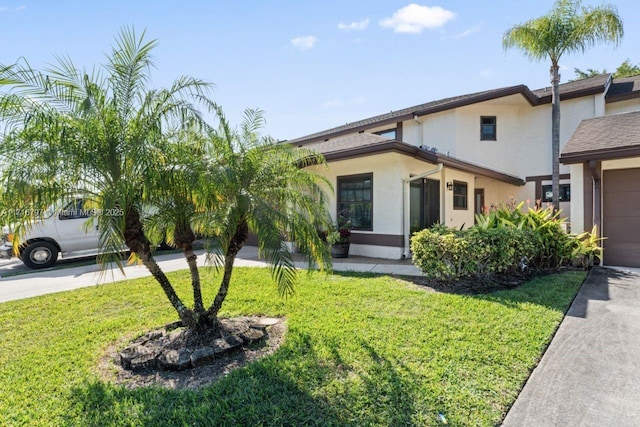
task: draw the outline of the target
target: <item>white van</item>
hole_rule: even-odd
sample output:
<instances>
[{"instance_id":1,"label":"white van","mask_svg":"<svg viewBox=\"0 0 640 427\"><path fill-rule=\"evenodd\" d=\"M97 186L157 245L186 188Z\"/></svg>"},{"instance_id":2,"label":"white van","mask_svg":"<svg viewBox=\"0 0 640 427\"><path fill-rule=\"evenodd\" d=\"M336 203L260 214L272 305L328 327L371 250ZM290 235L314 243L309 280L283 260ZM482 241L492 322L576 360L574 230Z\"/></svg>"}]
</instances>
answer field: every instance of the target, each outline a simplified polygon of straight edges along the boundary
<instances>
[{"instance_id":1,"label":"white van","mask_svg":"<svg viewBox=\"0 0 640 427\"><path fill-rule=\"evenodd\" d=\"M95 210L85 208L85 200L79 197L67 202L52 206L43 213L40 220L33 222L20 238L20 245L19 258L30 268L39 269L53 266L57 261L59 256L63 259L98 255L99 237ZM0 248L0 258L11 258L14 254L10 236Z\"/></svg>"}]
</instances>

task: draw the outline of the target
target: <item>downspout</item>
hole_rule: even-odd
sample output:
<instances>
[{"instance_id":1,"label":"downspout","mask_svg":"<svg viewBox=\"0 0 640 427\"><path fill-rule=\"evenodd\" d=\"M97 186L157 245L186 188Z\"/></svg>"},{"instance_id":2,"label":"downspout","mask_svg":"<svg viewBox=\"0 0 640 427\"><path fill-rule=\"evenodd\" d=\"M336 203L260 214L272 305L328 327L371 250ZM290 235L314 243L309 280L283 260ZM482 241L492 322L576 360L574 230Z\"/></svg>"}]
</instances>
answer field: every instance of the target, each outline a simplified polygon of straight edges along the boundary
<instances>
[{"instance_id":1,"label":"downspout","mask_svg":"<svg viewBox=\"0 0 640 427\"><path fill-rule=\"evenodd\" d=\"M593 225L597 227L597 233L600 238L602 233L601 226L601 186L600 165L599 161L590 160L589 163L589 167L591 174L593 185L593 210L592 215Z\"/></svg>"},{"instance_id":2,"label":"downspout","mask_svg":"<svg viewBox=\"0 0 640 427\"><path fill-rule=\"evenodd\" d=\"M443 164L439 164L436 168L423 173L419 175L413 176L403 180L403 203L404 207L403 212L403 227L404 247L404 251L401 258L405 259L410 256L409 236L410 238L410 182L421 179L434 174L440 173L443 168Z\"/></svg>"}]
</instances>

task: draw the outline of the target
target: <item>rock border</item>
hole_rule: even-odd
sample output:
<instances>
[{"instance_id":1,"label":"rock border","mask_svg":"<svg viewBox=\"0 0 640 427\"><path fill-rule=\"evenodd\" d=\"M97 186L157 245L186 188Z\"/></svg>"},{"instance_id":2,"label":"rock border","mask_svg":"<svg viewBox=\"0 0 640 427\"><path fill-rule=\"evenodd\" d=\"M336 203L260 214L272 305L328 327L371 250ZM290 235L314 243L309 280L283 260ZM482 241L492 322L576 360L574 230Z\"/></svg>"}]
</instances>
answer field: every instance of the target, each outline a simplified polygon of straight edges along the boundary
<instances>
[{"instance_id":1,"label":"rock border","mask_svg":"<svg viewBox=\"0 0 640 427\"><path fill-rule=\"evenodd\" d=\"M253 316L221 319L222 337L207 339L194 345L185 338L184 330L179 323L170 324L161 329L151 331L132 341L123 348L123 340L109 348L101 359L98 369L102 378L130 389L145 386L159 386L171 389L196 389L211 383L235 369L276 351L283 342L287 328L285 318Z\"/></svg>"}]
</instances>

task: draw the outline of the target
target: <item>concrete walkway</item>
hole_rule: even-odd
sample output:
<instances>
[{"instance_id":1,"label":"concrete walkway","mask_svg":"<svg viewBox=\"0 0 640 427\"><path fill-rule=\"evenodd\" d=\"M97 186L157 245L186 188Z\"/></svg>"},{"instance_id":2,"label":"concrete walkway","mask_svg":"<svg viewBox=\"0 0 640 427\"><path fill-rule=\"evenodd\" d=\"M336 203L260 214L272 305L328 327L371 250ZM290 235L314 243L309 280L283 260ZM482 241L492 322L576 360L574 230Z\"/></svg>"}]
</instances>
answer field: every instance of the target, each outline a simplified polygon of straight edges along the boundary
<instances>
[{"instance_id":1,"label":"concrete walkway","mask_svg":"<svg viewBox=\"0 0 640 427\"><path fill-rule=\"evenodd\" d=\"M149 276L147 269L140 265L126 266L123 273L115 267L102 272L96 264L75 267L61 268L54 268L13 275L10 266L0 274L7 276L0 278L0 302L15 300L51 293L142 277ZM420 271L408 260L393 260L379 259L355 256L343 259L334 259L333 267L335 271L354 271L401 275L421 275ZM263 267L267 264L258 257L258 251L256 247L247 246L243 248L236 259L235 266L242 267ZM179 253L159 254L155 257L163 271L168 272L187 268L183 255ZM199 265L205 266L205 255L203 250L196 251ZM295 266L303 269L307 267L307 263L296 257Z\"/></svg>"},{"instance_id":2,"label":"concrete walkway","mask_svg":"<svg viewBox=\"0 0 640 427\"><path fill-rule=\"evenodd\" d=\"M634 427L640 426L640 275L637 271L603 268L594 268L583 285L546 352L505 419L503 427L599 426Z\"/></svg>"}]
</instances>

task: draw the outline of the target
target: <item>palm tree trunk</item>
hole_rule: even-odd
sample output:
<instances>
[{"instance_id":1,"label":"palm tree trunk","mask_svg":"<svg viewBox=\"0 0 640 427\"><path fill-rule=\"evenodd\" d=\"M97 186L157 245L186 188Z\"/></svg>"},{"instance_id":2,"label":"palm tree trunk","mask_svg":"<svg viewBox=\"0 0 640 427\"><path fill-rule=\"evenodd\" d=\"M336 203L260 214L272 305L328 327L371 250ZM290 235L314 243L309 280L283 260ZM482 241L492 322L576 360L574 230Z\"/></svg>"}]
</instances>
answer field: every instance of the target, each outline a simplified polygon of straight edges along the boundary
<instances>
[{"instance_id":1,"label":"palm tree trunk","mask_svg":"<svg viewBox=\"0 0 640 427\"><path fill-rule=\"evenodd\" d=\"M218 313L227 295L235 260L236 255L246 242L248 238L248 227L245 221L237 226L233 237L225 254L224 269L223 277L217 294L211 306L207 311L207 316L210 322L214 322L217 319Z\"/></svg>"},{"instance_id":2,"label":"palm tree trunk","mask_svg":"<svg viewBox=\"0 0 640 427\"><path fill-rule=\"evenodd\" d=\"M550 69L552 89L552 201L555 213L559 210L559 164L560 130L560 104L559 83L560 79L559 66L554 60Z\"/></svg>"},{"instance_id":3,"label":"palm tree trunk","mask_svg":"<svg viewBox=\"0 0 640 427\"><path fill-rule=\"evenodd\" d=\"M196 237L187 221L176 226L174 233L174 243L183 250L184 255L190 271L194 302L194 310L197 316L203 315L205 311L202 296L200 276L197 264L197 257L193 250L193 242L195 241Z\"/></svg>"},{"instance_id":4,"label":"palm tree trunk","mask_svg":"<svg viewBox=\"0 0 640 427\"><path fill-rule=\"evenodd\" d=\"M192 281L192 286L194 302L194 310L197 315L202 315L205 311L202 296L200 276L197 264L197 255L194 253L192 244L188 244L183 248L183 252L189 267Z\"/></svg>"},{"instance_id":5,"label":"palm tree trunk","mask_svg":"<svg viewBox=\"0 0 640 427\"><path fill-rule=\"evenodd\" d=\"M125 243L130 250L136 254L155 279L160 285L172 305L177 312L179 317L186 327L191 327L195 325L195 317L193 311L186 307L176 293L169 280L155 260L152 255L149 241L144 234L139 212L134 207L127 207L125 214L125 224L124 233Z\"/></svg>"}]
</instances>

